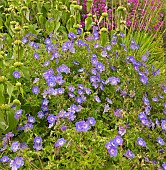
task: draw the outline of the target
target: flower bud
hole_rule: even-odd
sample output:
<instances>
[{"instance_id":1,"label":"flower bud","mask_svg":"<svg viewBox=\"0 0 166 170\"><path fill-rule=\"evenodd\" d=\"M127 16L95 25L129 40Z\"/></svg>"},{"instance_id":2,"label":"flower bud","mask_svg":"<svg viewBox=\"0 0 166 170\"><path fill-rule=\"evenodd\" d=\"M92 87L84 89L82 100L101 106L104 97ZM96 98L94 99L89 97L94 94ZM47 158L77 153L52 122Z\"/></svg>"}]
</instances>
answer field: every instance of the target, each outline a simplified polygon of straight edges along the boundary
<instances>
[{"instance_id":1,"label":"flower bud","mask_svg":"<svg viewBox=\"0 0 166 170\"><path fill-rule=\"evenodd\" d=\"M18 45L22 43L22 41L20 40L15 40L14 43L16 45Z\"/></svg>"},{"instance_id":2,"label":"flower bud","mask_svg":"<svg viewBox=\"0 0 166 170\"><path fill-rule=\"evenodd\" d=\"M103 17L107 17L108 15L109 14L105 12L103 13L102 14Z\"/></svg>"},{"instance_id":3,"label":"flower bud","mask_svg":"<svg viewBox=\"0 0 166 170\"><path fill-rule=\"evenodd\" d=\"M108 29L103 27L100 31L101 32L108 32Z\"/></svg>"},{"instance_id":4,"label":"flower bud","mask_svg":"<svg viewBox=\"0 0 166 170\"><path fill-rule=\"evenodd\" d=\"M89 12L88 17L92 17L92 14L90 13Z\"/></svg>"},{"instance_id":5,"label":"flower bud","mask_svg":"<svg viewBox=\"0 0 166 170\"><path fill-rule=\"evenodd\" d=\"M28 29L28 26L23 26L23 29Z\"/></svg>"},{"instance_id":6,"label":"flower bud","mask_svg":"<svg viewBox=\"0 0 166 170\"><path fill-rule=\"evenodd\" d=\"M73 1L72 4L77 4L77 1Z\"/></svg>"},{"instance_id":7,"label":"flower bud","mask_svg":"<svg viewBox=\"0 0 166 170\"><path fill-rule=\"evenodd\" d=\"M126 8L122 6L119 6L117 10L121 10L126 11Z\"/></svg>"},{"instance_id":8,"label":"flower bud","mask_svg":"<svg viewBox=\"0 0 166 170\"><path fill-rule=\"evenodd\" d=\"M21 103L18 99L14 99L16 100L13 100L13 104L17 105L21 105Z\"/></svg>"},{"instance_id":9,"label":"flower bud","mask_svg":"<svg viewBox=\"0 0 166 170\"><path fill-rule=\"evenodd\" d=\"M17 87L20 87L22 85L20 84L22 83L18 82L16 84Z\"/></svg>"},{"instance_id":10,"label":"flower bud","mask_svg":"<svg viewBox=\"0 0 166 170\"><path fill-rule=\"evenodd\" d=\"M20 27L16 27L13 29L17 32L19 32L21 30Z\"/></svg>"},{"instance_id":11,"label":"flower bud","mask_svg":"<svg viewBox=\"0 0 166 170\"><path fill-rule=\"evenodd\" d=\"M3 59L3 55L0 54L0 60Z\"/></svg>"},{"instance_id":12,"label":"flower bud","mask_svg":"<svg viewBox=\"0 0 166 170\"><path fill-rule=\"evenodd\" d=\"M17 22L15 21L11 21L10 24L12 25L16 25Z\"/></svg>"},{"instance_id":13,"label":"flower bud","mask_svg":"<svg viewBox=\"0 0 166 170\"><path fill-rule=\"evenodd\" d=\"M23 10L27 10L27 8L28 7L24 6L20 9Z\"/></svg>"},{"instance_id":14,"label":"flower bud","mask_svg":"<svg viewBox=\"0 0 166 170\"><path fill-rule=\"evenodd\" d=\"M6 77L2 76L0 76L0 83L2 83L6 81L8 79Z\"/></svg>"}]
</instances>

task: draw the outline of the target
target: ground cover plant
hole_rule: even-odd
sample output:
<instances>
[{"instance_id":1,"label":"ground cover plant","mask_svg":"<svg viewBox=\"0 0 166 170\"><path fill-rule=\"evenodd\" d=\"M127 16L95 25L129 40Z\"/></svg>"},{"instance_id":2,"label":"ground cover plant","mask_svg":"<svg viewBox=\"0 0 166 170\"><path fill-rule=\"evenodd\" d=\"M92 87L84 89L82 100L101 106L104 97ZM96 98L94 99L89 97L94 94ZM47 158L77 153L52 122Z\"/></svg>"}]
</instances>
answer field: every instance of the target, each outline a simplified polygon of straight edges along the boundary
<instances>
[{"instance_id":1,"label":"ground cover plant","mask_svg":"<svg viewBox=\"0 0 166 170\"><path fill-rule=\"evenodd\" d=\"M15 64L1 83L1 87L7 85L7 91L2 93L9 96L8 100L16 98L13 102L14 105L9 108L10 104L1 106L1 112L6 116L13 116L12 122L9 122L9 131L3 139L1 150L3 156L1 159L2 167L20 168L20 167L32 169L38 167L42 169L96 169L111 168L120 168L127 169L131 167L137 169L156 168L160 166L165 165L163 161L164 155L165 123L165 107L164 100L165 86L158 79L157 83L155 78L160 72L153 67L149 67L146 63L150 55L148 51L138 59L135 51L140 48L132 38L128 50L123 43L118 43L125 39L123 34L117 35L113 35L111 42L103 47L99 44L100 40L95 30L91 37L86 37L86 41L79 39L79 35L72 33L68 34L69 40L60 44L56 44L53 37L42 40L44 44L39 44L35 43L34 38L31 34L26 35L22 40L24 47L24 51L22 57L14 56L11 62ZM8 81L17 83L11 90ZM18 128L13 128L13 121ZM4 66L3 72L9 68ZM14 135L10 130L12 128Z\"/></svg>"},{"instance_id":2,"label":"ground cover plant","mask_svg":"<svg viewBox=\"0 0 166 170\"><path fill-rule=\"evenodd\" d=\"M101 26L93 22L91 12L85 20L85 28L76 23L80 22L82 11L80 6L75 6L77 2L60 1L48 1L50 2L41 1L38 3L27 1L18 3L14 1L1 1L4 6L0 6L4 11L8 11L3 8L9 6L17 12L17 8L25 5L27 11L34 5L38 11L34 10L32 13L33 17L32 21L25 20L25 16L30 16L22 9L24 12L13 17L9 10L10 17L4 21L4 17L0 18L3 22L0 46L0 139L0 168L16 170L18 169L37 170L64 169L68 170L73 169L77 170L103 169L107 170L120 169L124 170L133 169L138 170L155 169L166 170L165 152L166 128L166 107L165 96L166 90L164 56L164 51L162 47L162 35L159 28L156 32L156 36L151 32L144 30L136 31L131 26L129 32L117 30L110 31L107 27ZM80 16L78 20L71 17L62 22L63 18L66 14L57 20L56 13L51 12L56 5L56 12L61 12L61 7L66 6L74 17ZM45 11L44 15L40 14L44 19L38 19L40 10ZM12 19L17 21L11 25ZM23 22L18 21L19 15ZM27 27L23 24L28 21ZM46 17L52 15L53 19ZM15 7L10 6L10 2ZM55 25L59 25L58 30ZM33 27L36 21L37 25Z\"/></svg>"}]
</instances>

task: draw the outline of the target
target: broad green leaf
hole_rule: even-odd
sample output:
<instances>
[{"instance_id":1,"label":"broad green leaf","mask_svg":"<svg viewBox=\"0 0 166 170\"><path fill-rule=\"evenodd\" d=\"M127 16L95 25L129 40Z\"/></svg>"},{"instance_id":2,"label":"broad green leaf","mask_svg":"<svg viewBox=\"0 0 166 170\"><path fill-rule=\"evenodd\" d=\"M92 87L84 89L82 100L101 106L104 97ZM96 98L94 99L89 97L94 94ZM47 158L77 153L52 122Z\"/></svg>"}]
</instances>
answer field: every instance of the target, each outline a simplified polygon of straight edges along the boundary
<instances>
[{"instance_id":1,"label":"broad green leaf","mask_svg":"<svg viewBox=\"0 0 166 170\"><path fill-rule=\"evenodd\" d=\"M0 129L2 129L4 131L7 127L6 122L5 122L3 113L0 109Z\"/></svg>"},{"instance_id":2,"label":"broad green leaf","mask_svg":"<svg viewBox=\"0 0 166 170\"><path fill-rule=\"evenodd\" d=\"M54 32L56 33L60 26L60 22L59 22L55 24L55 27Z\"/></svg>"},{"instance_id":3,"label":"broad green leaf","mask_svg":"<svg viewBox=\"0 0 166 170\"><path fill-rule=\"evenodd\" d=\"M9 96L9 101L12 95L12 93L14 89L14 85L13 85L9 82L5 83L7 84L7 92Z\"/></svg>"},{"instance_id":4,"label":"broad green leaf","mask_svg":"<svg viewBox=\"0 0 166 170\"><path fill-rule=\"evenodd\" d=\"M74 18L72 16L67 22L66 27L69 32L70 32L71 28L73 28L74 22Z\"/></svg>"},{"instance_id":5,"label":"broad green leaf","mask_svg":"<svg viewBox=\"0 0 166 170\"><path fill-rule=\"evenodd\" d=\"M85 30L88 31L91 29L92 24L93 20L92 22L92 17L87 17L85 20Z\"/></svg>"},{"instance_id":6,"label":"broad green leaf","mask_svg":"<svg viewBox=\"0 0 166 170\"><path fill-rule=\"evenodd\" d=\"M3 104L5 99L4 96L4 85L2 84L0 84L0 104Z\"/></svg>"},{"instance_id":7,"label":"broad green leaf","mask_svg":"<svg viewBox=\"0 0 166 170\"><path fill-rule=\"evenodd\" d=\"M16 128L17 124L18 124L18 120L14 118L14 113L16 113L12 110L8 111L7 112L7 119L8 127L6 131L8 132Z\"/></svg>"},{"instance_id":8,"label":"broad green leaf","mask_svg":"<svg viewBox=\"0 0 166 170\"><path fill-rule=\"evenodd\" d=\"M102 46L105 46L108 41L108 33L106 32L101 32L100 37L100 42Z\"/></svg>"}]
</instances>

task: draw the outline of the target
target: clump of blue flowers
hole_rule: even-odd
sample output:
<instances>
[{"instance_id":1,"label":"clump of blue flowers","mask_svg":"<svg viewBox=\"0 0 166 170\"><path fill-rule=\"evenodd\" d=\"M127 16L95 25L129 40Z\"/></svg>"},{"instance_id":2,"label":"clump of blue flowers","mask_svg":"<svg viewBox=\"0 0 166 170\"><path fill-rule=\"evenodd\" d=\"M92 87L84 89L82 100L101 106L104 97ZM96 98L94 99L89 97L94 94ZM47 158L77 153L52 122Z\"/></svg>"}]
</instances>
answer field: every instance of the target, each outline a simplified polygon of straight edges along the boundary
<instances>
[{"instance_id":1,"label":"clump of blue flowers","mask_svg":"<svg viewBox=\"0 0 166 170\"><path fill-rule=\"evenodd\" d=\"M22 45L24 48L24 54L30 58L31 62L25 59L26 70L13 71L11 76L13 81L20 81L22 84L17 85L14 90L19 92L17 96L13 95L11 99L18 97L22 104L15 104L5 111L7 120L11 115L15 120L6 126L15 126L12 132L6 131L0 144L1 156L0 160L2 167L15 170L20 168L27 169L37 169L45 167L47 169L57 168L62 169L78 169L81 167L84 169L106 169L111 163L112 169L119 167L126 169L135 168L141 170L146 163L147 168L156 168L165 169L164 155L166 122L165 116L166 104L164 101L166 92L166 87L163 82L159 83L156 78L161 73L158 69L148 63L151 55L148 51L142 55L138 55L141 48L138 42L132 38L127 45L124 33L117 34L113 34L110 41L103 47L100 42L100 33L97 28L93 25L92 34L83 35L82 30L78 28L76 32L70 32L67 36L67 40L59 40L52 35L40 39L31 33L22 38Z\"/></svg>"}]
</instances>

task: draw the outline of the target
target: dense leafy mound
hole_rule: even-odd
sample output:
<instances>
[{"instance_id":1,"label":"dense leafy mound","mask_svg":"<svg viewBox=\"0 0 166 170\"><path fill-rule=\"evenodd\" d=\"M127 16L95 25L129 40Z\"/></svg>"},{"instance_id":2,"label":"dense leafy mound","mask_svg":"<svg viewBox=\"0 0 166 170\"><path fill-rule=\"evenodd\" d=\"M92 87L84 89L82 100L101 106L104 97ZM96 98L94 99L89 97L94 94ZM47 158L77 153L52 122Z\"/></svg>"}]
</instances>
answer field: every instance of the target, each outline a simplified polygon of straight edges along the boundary
<instances>
[{"instance_id":1,"label":"dense leafy mound","mask_svg":"<svg viewBox=\"0 0 166 170\"><path fill-rule=\"evenodd\" d=\"M1 124L7 134L3 138L1 145L2 156L1 161L1 167L5 169L10 167L14 169L22 168L23 169L127 169L155 169L161 167L165 168L164 159L164 154L166 122L165 116L166 108L166 103L164 103L166 88L163 84L164 82L159 77L160 71L152 66L148 62L149 58L154 58L148 51L142 56L138 55L141 47L134 39L130 39L129 43L125 45L126 37L123 33L112 35L111 41L101 46L103 42L102 32L100 32L101 38L96 27L93 27L93 33L84 38L81 29L77 29L77 33L68 33L68 41L59 41L52 35L45 39L38 39L32 34L27 34L22 40L22 52L9 61L10 65L13 64L8 71L8 65L2 62L4 77L1 77L0 88L6 98L2 96L1 100L9 100L9 104L1 105L1 112L5 115L4 119L10 120L8 125Z\"/></svg>"}]
</instances>

